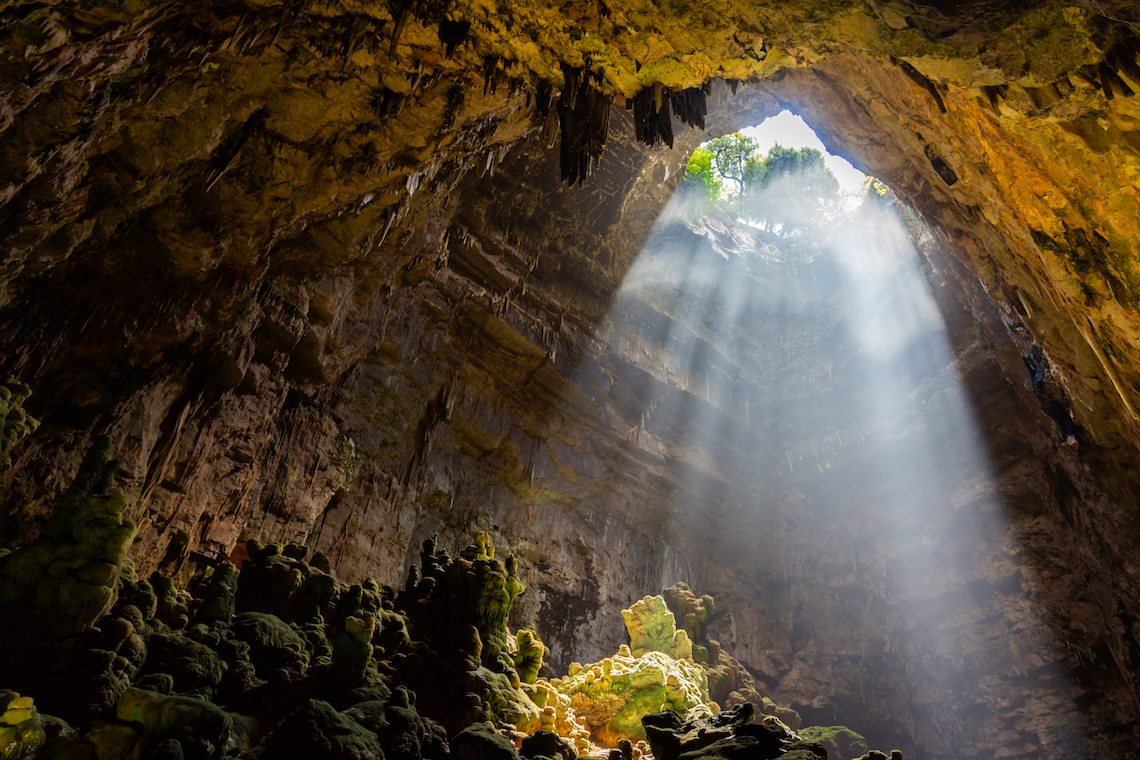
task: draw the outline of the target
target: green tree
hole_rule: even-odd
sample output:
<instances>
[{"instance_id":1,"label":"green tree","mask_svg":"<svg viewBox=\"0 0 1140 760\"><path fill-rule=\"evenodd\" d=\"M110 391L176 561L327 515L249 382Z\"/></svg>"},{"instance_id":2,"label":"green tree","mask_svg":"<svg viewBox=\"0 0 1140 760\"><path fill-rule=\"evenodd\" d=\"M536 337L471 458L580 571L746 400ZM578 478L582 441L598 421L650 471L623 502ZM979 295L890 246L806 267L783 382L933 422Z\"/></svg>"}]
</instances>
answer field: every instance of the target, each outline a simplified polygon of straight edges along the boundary
<instances>
[{"instance_id":1,"label":"green tree","mask_svg":"<svg viewBox=\"0 0 1140 760\"><path fill-rule=\"evenodd\" d=\"M767 155L762 155L755 140L738 132L708 141L694 152L687 165L684 185L699 192L711 202L719 202L740 216L759 222L764 229L785 238L817 234L825 230L825 222L834 216L840 206L838 182L824 164L822 152L812 148L792 149L775 145ZM725 185L733 186L727 193Z\"/></svg>"},{"instance_id":2,"label":"green tree","mask_svg":"<svg viewBox=\"0 0 1140 760\"><path fill-rule=\"evenodd\" d=\"M740 204L741 214L760 222L766 229L787 237L813 228L819 229L826 220L835 213L839 202L838 182L824 163L822 154L818 150L810 148L796 149L785 148L777 144L765 157L753 156L747 160L743 169L743 193Z\"/></svg>"},{"instance_id":3,"label":"green tree","mask_svg":"<svg viewBox=\"0 0 1140 760\"><path fill-rule=\"evenodd\" d=\"M696 149L688 161L685 175L682 181L683 186L689 191L699 194L711 204L720 199L723 189L723 185L718 174L713 170L713 156L711 152L702 147Z\"/></svg>"},{"instance_id":4,"label":"green tree","mask_svg":"<svg viewBox=\"0 0 1140 760\"><path fill-rule=\"evenodd\" d=\"M711 154L713 165L720 177L735 182L738 196L744 194L746 187L746 168L750 160L754 159L758 152L758 146L754 139L738 133L733 133L707 142L702 147Z\"/></svg>"}]
</instances>

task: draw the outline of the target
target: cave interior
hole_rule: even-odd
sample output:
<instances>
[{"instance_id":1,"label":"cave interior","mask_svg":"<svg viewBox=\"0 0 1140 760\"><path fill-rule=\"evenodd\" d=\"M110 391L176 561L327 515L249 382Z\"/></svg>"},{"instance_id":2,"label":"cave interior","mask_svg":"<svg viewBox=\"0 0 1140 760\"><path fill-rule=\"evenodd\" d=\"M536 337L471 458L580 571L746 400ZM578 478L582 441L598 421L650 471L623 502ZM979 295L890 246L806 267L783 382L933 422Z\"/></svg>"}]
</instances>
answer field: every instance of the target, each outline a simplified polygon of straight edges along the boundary
<instances>
[{"instance_id":1,"label":"cave interior","mask_svg":"<svg viewBox=\"0 0 1140 760\"><path fill-rule=\"evenodd\" d=\"M1128 0L735 2L483 0L0 0L0 758L550 757L841 758L894 749L911 758L1132 758L1140 736L1140 521L1140 12ZM808 256L721 209L695 208L681 181L694 148L786 111L802 116L827 148L890 189L884 200ZM690 722L640 718L668 709Z\"/></svg>"}]
</instances>

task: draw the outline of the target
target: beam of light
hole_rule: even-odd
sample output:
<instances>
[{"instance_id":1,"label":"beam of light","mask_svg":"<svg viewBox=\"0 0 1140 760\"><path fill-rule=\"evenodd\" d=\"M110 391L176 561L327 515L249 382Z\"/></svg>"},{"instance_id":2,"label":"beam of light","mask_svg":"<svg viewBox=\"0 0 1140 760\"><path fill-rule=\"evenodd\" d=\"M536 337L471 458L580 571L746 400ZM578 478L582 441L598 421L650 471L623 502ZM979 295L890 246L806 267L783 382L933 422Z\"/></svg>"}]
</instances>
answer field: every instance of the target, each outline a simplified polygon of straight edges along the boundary
<instances>
[{"instance_id":1,"label":"beam of light","mask_svg":"<svg viewBox=\"0 0 1140 760\"><path fill-rule=\"evenodd\" d=\"M814 587L803 567L850 562L854 572L815 591L835 604L874 607L885 642L850 641L892 664L910 713L881 716L911 728L913 743L943 756L971 733L967 725L936 725L918 719L962 698L988 698L978 685L1018 677L1055 678L1061 649L1037 609L976 615L996 605L993 588L1011 550L999 483L991 474L936 301L908 232L893 211L871 202L850 213L827 245L797 252L716 214L694 223L692 202L679 195L671 200L612 304L607 327L610 353L625 370L626 421L638 446L665 459L673 479L676 520L661 585L681 580L704 590L716 583L718 564L735 564L790 586L792 597ZM1081 732L1070 710L1038 744L1043 750ZM810 614L792 628L799 645L814 652ZM1016 654L1030 650L1055 653L1051 663ZM718 555L700 563L692 553L713 546ZM987 748L961 746L960 757L983 756ZM796 606L822 611L808 594Z\"/></svg>"}]
</instances>

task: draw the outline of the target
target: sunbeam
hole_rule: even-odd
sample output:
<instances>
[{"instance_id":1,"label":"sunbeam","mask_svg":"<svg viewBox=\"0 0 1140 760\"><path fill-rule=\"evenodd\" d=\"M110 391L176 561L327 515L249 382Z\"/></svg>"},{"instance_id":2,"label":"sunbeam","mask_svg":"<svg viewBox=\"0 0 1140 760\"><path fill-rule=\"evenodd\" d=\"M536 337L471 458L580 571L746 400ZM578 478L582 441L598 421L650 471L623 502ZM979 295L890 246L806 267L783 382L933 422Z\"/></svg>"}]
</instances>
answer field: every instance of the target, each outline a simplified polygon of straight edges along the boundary
<instances>
[{"instance_id":1,"label":"sunbeam","mask_svg":"<svg viewBox=\"0 0 1140 760\"><path fill-rule=\"evenodd\" d=\"M899 725L916 725L912 716L943 700L960 698L963 675L984 667L998 668L994 678L1020 677L1033 668L1038 678L1053 678L1051 665L1017 658L1018 636L1048 639L1054 652L1061 649L1035 608L977 619L970 610L986 609L995 571L1012 551L1003 519L1001 489L990 470L942 317L915 240L932 241L916 219L904 224L905 210L878 191L866 191L861 203L836 208L808 234L786 225L760 229L683 191L670 201L615 298L605 330L610 350L624 366L639 406L631 415L631 442L666 459L675 524L664 529L676 547L703 540L719 547L718 561L743 563L771 585L753 593L773 596L769 608L788 610L792 651L815 652L813 631L829 625L836 602L875 616L884 633L880 651L863 650L857 655L901 670L911 714L888 716ZM830 603L804 590L805 568L827 566L837 542L855 543L842 552L857 559L828 582ZM709 587L716 572L667 564L663 585L678 581ZM788 204L788 187L774 183L757 202ZM910 739L917 747L935 747L946 738L912 729ZM817 699L819 719L831 709ZM1071 731L1055 726L1052 741Z\"/></svg>"}]
</instances>

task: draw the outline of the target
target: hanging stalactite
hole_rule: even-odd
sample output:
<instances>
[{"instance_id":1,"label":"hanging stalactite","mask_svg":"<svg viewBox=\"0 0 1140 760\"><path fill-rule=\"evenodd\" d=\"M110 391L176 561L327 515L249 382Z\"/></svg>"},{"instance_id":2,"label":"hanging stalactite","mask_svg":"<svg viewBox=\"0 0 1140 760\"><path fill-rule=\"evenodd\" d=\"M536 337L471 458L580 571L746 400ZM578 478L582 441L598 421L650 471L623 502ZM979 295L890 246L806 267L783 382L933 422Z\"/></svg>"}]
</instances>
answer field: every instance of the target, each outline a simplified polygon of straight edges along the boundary
<instances>
[{"instance_id":1,"label":"hanging stalactite","mask_svg":"<svg viewBox=\"0 0 1140 760\"><path fill-rule=\"evenodd\" d=\"M685 89L670 96L673 112L680 121L692 128L696 127L704 131L707 112L707 96L711 91L711 82L701 87Z\"/></svg>"},{"instance_id":2,"label":"hanging stalactite","mask_svg":"<svg viewBox=\"0 0 1140 760\"><path fill-rule=\"evenodd\" d=\"M634 114L635 136L638 142L651 146L663 143L672 148L674 139L671 112L677 119L691 128L705 129L705 119L707 112L707 97L710 85L673 92L662 85L658 84L643 90L630 100Z\"/></svg>"},{"instance_id":3,"label":"hanging stalactite","mask_svg":"<svg viewBox=\"0 0 1140 760\"><path fill-rule=\"evenodd\" d=\"M563 65L565 83L558 106L561 136L560 159L562 180L569 185L581 184L597 166L604 150L609 126L609 113L613 98L599 89L600 75L585 70Z\"/></svg>"}]
</instances>

